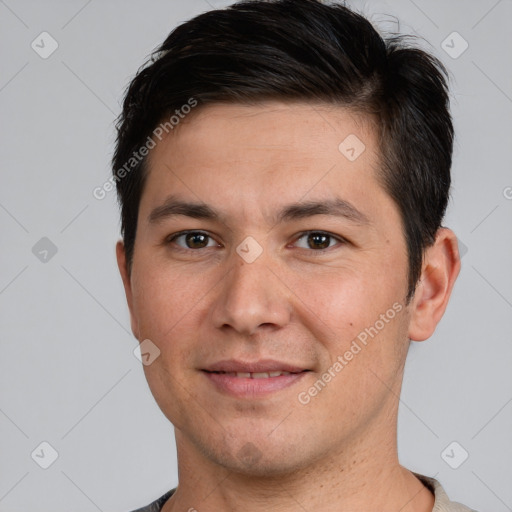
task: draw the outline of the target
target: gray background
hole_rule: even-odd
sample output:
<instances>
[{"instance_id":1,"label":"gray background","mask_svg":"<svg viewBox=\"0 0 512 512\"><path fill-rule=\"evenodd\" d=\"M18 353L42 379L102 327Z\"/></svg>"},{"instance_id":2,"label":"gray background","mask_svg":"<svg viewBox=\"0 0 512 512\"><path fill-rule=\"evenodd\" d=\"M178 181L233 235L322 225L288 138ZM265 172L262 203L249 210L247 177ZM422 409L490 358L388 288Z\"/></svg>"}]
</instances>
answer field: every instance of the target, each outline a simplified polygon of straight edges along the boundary
<instances>
[{"instance_id":1,"label":"gray background","mask_svg":"<svg viewBox=\"0 0 512 512\"><path fill-rule=\"evenodd\" d=\"M114 192L99 202L91 192L107 180L114 137L113 124L126 83L150 52L177 24L201 12L232 3L218 0L128 1L58 1L0 0L0 71L1 161L0 216L1 233L0 272L0 511L74 512L131 510L158 497L177 483L173 430L152 399L139 361L132 355L137 343L130 332L128 315L114 254L119 227ZM399 417L399 450L403 465L441 480L451 497L482 511L512 511L512 339L512 173L512 80L511 37L512 4L511 0L398 0L349 2L383 28L397 30L396 22L384 13L399 17L401 31L423 36L452 73L453 109L457 134L453 172L453 196L446 224L454 229L464 246L463 268L446 315L434 336L427 342L411 346ZM456 30L470 46L455 59L442 50L442 42ZM60 46L45 60L30 46L46 30ZM38 446L45 440L59 453L56 461L46 470L35 463L49 462L50 450ZM463 41L453 36L446 41L453 55L462 49ZM45 236L57 247L57 254L44 253L47 242L37 242ZM449 467L462 461L465 449L470 457L456 469Z\"/></svg>"}]
</instances>

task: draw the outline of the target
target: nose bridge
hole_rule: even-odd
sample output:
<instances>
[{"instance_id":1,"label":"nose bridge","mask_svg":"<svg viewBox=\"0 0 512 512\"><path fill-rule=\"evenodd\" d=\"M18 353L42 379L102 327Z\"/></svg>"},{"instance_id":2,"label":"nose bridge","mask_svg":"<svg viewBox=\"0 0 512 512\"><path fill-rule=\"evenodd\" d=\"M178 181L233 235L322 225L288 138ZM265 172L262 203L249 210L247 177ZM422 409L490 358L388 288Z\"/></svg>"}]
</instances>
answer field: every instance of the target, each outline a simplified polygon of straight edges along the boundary
<instances>
[{"instance_id":1,"label":"nose bridge","mask_svg":"<svg viewBox=\"0 0 512 512\"><path fill-rule=\"evenodd\" d=\"M270 269L271 261L263 255L253 261L249 262L235 252L230 262L231 267L223 283L213 311L213 320L216 327L226 329L230 327L240 333L247 335L253 334L261 326L278 328L286 324L290 317L290 305L284 288ZM244 248L243 243L240 248Z\"/></svg>"}]
</instances>

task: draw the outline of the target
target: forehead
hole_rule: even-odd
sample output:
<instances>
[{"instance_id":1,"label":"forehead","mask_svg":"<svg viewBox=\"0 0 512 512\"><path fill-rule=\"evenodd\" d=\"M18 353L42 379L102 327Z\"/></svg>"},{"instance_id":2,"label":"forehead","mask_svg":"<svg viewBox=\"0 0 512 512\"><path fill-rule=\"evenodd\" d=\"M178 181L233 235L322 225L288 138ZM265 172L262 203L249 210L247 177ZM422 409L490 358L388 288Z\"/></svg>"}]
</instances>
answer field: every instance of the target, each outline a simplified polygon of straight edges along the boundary
<instances>
[{"instance_id":1,"label":"forehead","mask_svg":"<svg viewBox=\"0 0 512 512\"><path fill-rule=\"evenodd\" d=\"M157 142L157 146L148 157L149 168L160 160L175 160L185 157L190 161L198 159L209 159L212 164L243 153L250 157L259 156L259 159L296 161L325 160L345 164L345 160L353 163L360 153L367 166L373 156L376 161L376 147L375 132L369 117L354 112L345 107L323 103L282 103L275 100L254 105L230 104L216 104L196 107L190 114L183 116L170 132Z\"/></svg>"},{"instance_id":2,"label":"forehead","mask_svg":"<svg viewBox=\"0 0 512 512\"><path fill-rule=\"evenodd\" d=\"M325 104L267 102L259 105L217 104L200 107L193 114L184 117L176 128L162 139L151 152L148 159L148 174L142 203L163 201L169 193L184 195L195 200L226 207L242 200L244 208L268 208L270 202L295 202L306 197L311 200L329 199L348 193L353 201L366 194L373 188L380 188L375 178L378 159L376 136L369 120L342 107Z\"/></svg>"},{"instance_id":3,"label":"forehead","mask_svg":"<svg viewBox=\"0 0 512 512\"><path fill-rule=\"evenodd\" d=\"M270 158L278 158L280 152L287 149L294 152L286 154L286 159L318 159L320 153L327 158L338 159L342 154L339 145L351 135L359 138L358 150L362 149L361 143L370 150L366 156L375 150L374 135L370 118L341 106L324 103L285 103L274 100L254 105L232 104L216 104L200 107L182 119L174 131L166 137L168 145L173 143L168 139L175 139L174 149L186 150L201 144L203 151L207 151L213 156L227 157L238 150L266 155ZM217 149L222 146L222 155ZM194 153L192 157L204 154Z\"/></svg>"}]
</instances>

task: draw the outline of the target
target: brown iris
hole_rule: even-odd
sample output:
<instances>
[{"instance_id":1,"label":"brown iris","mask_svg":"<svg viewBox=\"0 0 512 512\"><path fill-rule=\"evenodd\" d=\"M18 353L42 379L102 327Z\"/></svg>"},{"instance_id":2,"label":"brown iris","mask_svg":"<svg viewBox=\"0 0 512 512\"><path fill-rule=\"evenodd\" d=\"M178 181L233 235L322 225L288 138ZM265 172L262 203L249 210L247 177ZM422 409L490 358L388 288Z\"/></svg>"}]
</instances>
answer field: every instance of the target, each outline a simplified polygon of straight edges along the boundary
<instances>
[{"instance_id":1,"label":"brown iris","mask_svg":"<svg viewBox=\"0 0 512 512\"><path fill-rule=\"evenodd\" d=\"M189 233L185 235L186 243L187 247L194 249L205 248L208 244L208 239L209 239L208 235L201 233L193 232L195 233Z\"/></svg>"},{"instance_id":2,"label":"brown iris","mask_svg":"<svg viewBox=\"0 0 512 512\"><path fill-rule=\"evenodd\" d=\"M310 233L307 238L308 246L312 249L324 249L329 247L330 243L330 236L322 233Z\"/></svg>"}]
</instances>

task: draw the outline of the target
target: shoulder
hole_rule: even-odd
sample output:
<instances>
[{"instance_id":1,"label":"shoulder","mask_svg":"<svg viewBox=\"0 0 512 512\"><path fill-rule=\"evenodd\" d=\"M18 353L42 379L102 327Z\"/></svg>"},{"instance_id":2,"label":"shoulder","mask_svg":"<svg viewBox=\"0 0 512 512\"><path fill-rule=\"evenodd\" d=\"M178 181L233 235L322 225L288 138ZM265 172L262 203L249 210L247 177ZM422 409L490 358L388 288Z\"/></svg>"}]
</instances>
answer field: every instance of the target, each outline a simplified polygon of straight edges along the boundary
<instances>
[{"instance_id":1,"label":"shoulder","mask_svg":"<svg viewBox=\"0 0 512 512\"><path fill-rule=\"evenodd\" d=\"M451 501L439 481L433 478L428 477L415 473L413 474L428 488L433 492L435 499L434 507L432 512L477 512L472 509L460 503Z\"/></svg>"},{"instance_id":2,"label":"shoulder","mask_svg":"<svg viewBox=\"0 0 512 512\"><path fill-rule=\"evenodd\" d=\"M160 512L163 506L167 500L171 497L175 490L176 489L172 489L162 496L150 504L146 506L133 511L134 512Z\"/></svg>"}]
</instances>

